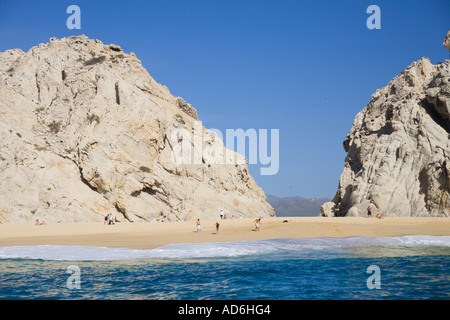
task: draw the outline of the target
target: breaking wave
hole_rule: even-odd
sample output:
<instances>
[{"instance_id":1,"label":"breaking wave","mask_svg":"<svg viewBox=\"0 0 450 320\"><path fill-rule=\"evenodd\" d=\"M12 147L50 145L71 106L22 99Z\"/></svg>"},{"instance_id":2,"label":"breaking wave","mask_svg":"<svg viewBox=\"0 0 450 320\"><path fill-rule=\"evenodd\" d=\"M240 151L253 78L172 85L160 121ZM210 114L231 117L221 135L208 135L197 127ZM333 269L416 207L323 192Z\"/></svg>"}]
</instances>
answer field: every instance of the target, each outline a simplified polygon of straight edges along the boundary
<instances>
[{"instance_id":1,"label":"breaking wave","mask_svg":"<svg viewBox=\"0 0 450 320\"><path fill-rule=\"evenodd\" d=\"M125 260L150 259L216 258L262 255L267 254L287 253L307 254L321 252L331 252L338 253L359 252L363 249L377 250L382 249L417 248L437 248L444 249L444 254L450 254L450 236L435 236L417 235L415 236L389 237L359 237L337 238L311 238L289 239L273 239L249 241L218 242L212 243L196 243L172 244L153 249L140 249L114 248L87 246L69 246L47 245L0 247L0 259L32 259L55 260L84 261Z\"/></svg>"}]
</instances>

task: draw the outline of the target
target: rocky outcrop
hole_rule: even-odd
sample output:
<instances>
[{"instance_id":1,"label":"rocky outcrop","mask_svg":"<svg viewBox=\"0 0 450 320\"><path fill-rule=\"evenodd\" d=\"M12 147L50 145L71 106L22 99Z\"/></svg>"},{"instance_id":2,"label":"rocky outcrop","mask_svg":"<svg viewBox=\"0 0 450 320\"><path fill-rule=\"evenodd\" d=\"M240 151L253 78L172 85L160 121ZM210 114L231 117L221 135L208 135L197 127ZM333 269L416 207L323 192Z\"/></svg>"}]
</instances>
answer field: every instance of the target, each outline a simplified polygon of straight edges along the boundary
<instances>
[{"instance_id":1,"label":"rocky outcrop","mask_svg":"<svg viewBox=\"0 0 450 320\"><path fill-rule=\"evenodd\" d=\"M332 204L323 205L323 211L340 216L366 216L368 204L372 207L374 214L379 213L385 216L448 216L450 207L450 60L434 65L425 57L414 62L396 77L385 87L376 91L372 96L370 103L355 117L352 128L343 145L346 152L345 166L340 178L338 190Z\"/></svg>"},{"instance_id":2,"label":"rocky outcrop","mask_svg":"<svg viewBox=\"0 0 450 320\"><path fill-rule=\"evenodd\" d=\"M52 38L49 43L36 45L27 52L17 49L0 53L0 199L0 222L21 223L42 219L48 222L101 221L106 214L112 213L118 221L167 221L217 217L222 208L227 213L246 217L275 215L273 209L266 201L266 196L249 174L245 159L234 163L221 161L224 153L223 143L215 134L203 127L198 120L197 111L180 97L174 97L166 87L156 82L147 72L133 53L127 54L117 45L106 45L98 40L92 40L84 36L59 39ZM178 161L180 152L185 157L188 151L193 153L192 161ZM236 158L243 158L235 153L230 153ZM203 153L209 149L209 157Z\"/></svg>"},{"instance_id":3,"label":"rocky outcrop","mask_svg":"<svg viewBox=\"0 0 450 320\"><path fill-rule=\"evenodd\" d=\"M449 56L450 54L450 30L449 30L444 40L443 46L445 46L443 47L449 50Z\"/></svg>"},{"instance_id":4,"label":"rocky outcrop","mask_svg":"<svg viewBox=\"0 0 450 320\"><path fill-rule=\"evenodd\" d=\"M321 211L323 216L328 217L334 217L336 212L335 209L335 203L331 201L327 201L320 206L320 211Z\"/></svg>"}]
</instances>

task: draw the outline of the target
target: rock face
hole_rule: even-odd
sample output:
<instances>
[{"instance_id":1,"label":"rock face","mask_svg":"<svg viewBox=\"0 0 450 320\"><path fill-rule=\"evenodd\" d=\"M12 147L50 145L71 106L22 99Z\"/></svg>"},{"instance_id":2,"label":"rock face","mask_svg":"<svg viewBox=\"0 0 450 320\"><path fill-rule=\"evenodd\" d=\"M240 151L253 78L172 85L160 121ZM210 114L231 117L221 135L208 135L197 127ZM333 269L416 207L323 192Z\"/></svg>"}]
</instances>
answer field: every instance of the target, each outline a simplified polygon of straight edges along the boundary
<instances>
[{"instance_id":1,"label":"rock face","mask_svg":"<svg viewBox=\"0 0 450 320\"><path fill-rule=\"evenodd\" d=\"M444 48L448 49L450 53L450 29L447 33L445 38L444 41L443 46L444 44Z\"/></svg>"},{"instance_id":2,"label":"rock face","mask_svg":"<svg viewBox=\"0 0 450 320\"><path fill-rule=\"evenodd\" d=\"M133 53L125 54L118 45L106 45L98 40L92 40L84 36L62 38L51 38L50 42L33 47L26 53L19 49L9 50L0 54L0 199L0 223L26 223L39 219L51 222L101 221L106 214L112 213L118 221L168 221L218 217L222 208L225 213L250 217L275 215L273 209L266 201L266 196L249 174L245 158L233 152L224 152L224 145L217 135L204 128L198 120L197 111L180 97L174 97L166 87L156 82L147 72ZM223 154L234 156L235 162L223 161ZM191 161L179 161L180 157L187 159L192 152Z\"/></svg>"},{"instance_id":3,"label":"rock face","mask_svg":"<svg viewBox=\"0 0 450 320\"><path fill-rule=\"evenodd\" d=\"M373 208L373 215L379 213L385 216L448 216L450 207L450 60L434 65L425 57L419 61L414 62L396 77L385 87L376 91L368 105L354 118L352 129L343 144L347 155L336 195L333 200L334 208L330 203L323 208L328 214L333 213L337 216L366 216L368 204Z\"/></svg>"}]
</instances>

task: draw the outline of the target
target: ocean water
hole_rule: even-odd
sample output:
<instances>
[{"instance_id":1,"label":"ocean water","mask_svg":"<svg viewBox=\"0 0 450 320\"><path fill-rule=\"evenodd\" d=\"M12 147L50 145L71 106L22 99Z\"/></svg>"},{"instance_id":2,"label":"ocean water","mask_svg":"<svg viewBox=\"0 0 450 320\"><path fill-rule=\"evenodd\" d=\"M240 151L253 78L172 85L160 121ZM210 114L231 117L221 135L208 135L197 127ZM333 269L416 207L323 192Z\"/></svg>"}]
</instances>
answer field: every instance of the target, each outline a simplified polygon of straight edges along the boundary
<instances>
[{"instance_id":1,"label":"ocean water","mask_svg":"<svg viewBox=\"0 0 450 320\"><path fill-rule=\"evenodd\" d=\"M299 300L348 299L355 300L378 299L408 299L414 300L431 299L448 300L450 296L450 236L405 236L401 237L369 237L290 239L278 239L197 244L175 244L148 250L66 246L42 246L0 247L0 299L85 299L214 300Z\"/></svg>"}]
</instances>

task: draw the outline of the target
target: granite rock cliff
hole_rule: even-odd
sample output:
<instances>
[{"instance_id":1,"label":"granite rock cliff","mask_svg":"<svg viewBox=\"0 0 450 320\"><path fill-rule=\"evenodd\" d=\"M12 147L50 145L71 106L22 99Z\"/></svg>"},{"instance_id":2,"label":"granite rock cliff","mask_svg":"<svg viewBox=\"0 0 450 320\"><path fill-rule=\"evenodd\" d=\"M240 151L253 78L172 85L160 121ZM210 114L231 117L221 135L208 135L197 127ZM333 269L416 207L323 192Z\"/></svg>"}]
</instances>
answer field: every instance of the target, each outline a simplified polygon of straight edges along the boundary
<instances>
[{"instance_id":1,"label":"granite rock cliff","mask_svg":"<svg viewBox=\"0 0 450 320\"><path fill-rule=\"evenodd\" d=\"M372 96L370 103L355 117L351 130L343 144L347 154L343 171L340 178L337 192L332 202L325 203L321 208L324 214L330 216L366 216L366 209L370 204L374 212L386 216L448 216L450 207L450 60L433 65L427 57L414 62L396 77L385 87L376 91ZM448 47L448 34L443 46Z\"/></svg>"},{"instance_id":2,"label":"granite rock cliff","mask_svg":"<svg viewBox=\"0 0 450 320\"><path fill-rule=\"evenodd\" d=\"M246 159L233 152L236 164L223 164L224 145L218 136L202 126L198 119L197 111L182 98L173 96L167 88L154 80L133 53L127 54L116 44L107 45L98 40L92 40L83 35L60 39L52 38L49 43L40 44L25 52L17 48L0 53L0 223L27 223L38 219L53 222L101 221L106 214L112 213L118 221L170 221L218 217L221 208L227 213L246 217L275 215L273 209L267 202L265 194L249 174ZM200 154L199 161L176 162L177 152L188 152ZM186 132L194 134L200 132L200 145L179 132ZM209 149L209 157L204 156L204 149Z\"/></svg>"}]
</instances>

